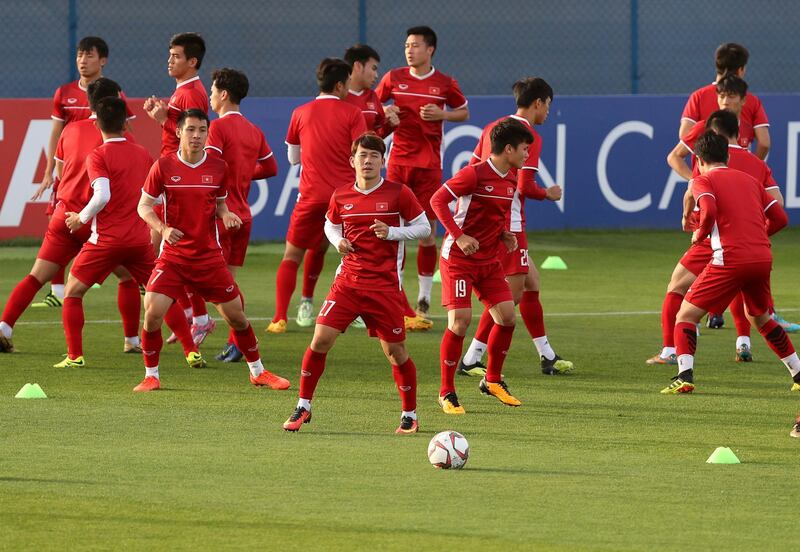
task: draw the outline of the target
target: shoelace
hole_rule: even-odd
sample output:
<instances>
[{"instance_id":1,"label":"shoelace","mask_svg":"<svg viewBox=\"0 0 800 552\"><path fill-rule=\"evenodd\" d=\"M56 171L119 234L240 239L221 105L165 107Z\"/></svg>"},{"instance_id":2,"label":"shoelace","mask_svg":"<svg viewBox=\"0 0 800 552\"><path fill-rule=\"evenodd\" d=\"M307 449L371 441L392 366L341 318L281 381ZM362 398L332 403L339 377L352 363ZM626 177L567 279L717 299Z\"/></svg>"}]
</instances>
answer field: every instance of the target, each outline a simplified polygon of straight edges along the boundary
<instances>
[{"instance_id":1,"label":"shoelace","mask_svg":"<svg viewBox=\"0 0 800 552\"><path fill-rule=\"evenodd\" d=\"M502 381L496 384L499 385L500 385L505 392L510 394L506 383L504 382L506 381Z\"/></svg>"},{"instance_id":2,"label":"shoelace","mask_svg":"<svg viewBox=\"0 0 800 552\"><path fill-rule=\"evenodd\" d=\"M306 413L306 409L302 407L298 407L293 413L290 418L290 421L296 421L300 419L304 411Z\"/></svg>"},{"instance_id":3,"label":"shoelace","mask_svg":"<svg viewBox=\"0 0 800 552\"><path fill-rule=\"evenodd\" d=\"M459 407L460 405L459 401L458 400L456 394L451 392L447 394L444 398L444 400L448 401L455 407Z\"/></svg>"},{"instance_id":4,"label":"shoelace","mask_svg":"<svg viewBox=\"0 0 800 552\"><path fill-rule=\"evenodd\" d=\"M401 429L408 430L406 429L411 429L413 426L414 419L409 416L405 416L401 418Z\"/></svg>"}]
</instances>

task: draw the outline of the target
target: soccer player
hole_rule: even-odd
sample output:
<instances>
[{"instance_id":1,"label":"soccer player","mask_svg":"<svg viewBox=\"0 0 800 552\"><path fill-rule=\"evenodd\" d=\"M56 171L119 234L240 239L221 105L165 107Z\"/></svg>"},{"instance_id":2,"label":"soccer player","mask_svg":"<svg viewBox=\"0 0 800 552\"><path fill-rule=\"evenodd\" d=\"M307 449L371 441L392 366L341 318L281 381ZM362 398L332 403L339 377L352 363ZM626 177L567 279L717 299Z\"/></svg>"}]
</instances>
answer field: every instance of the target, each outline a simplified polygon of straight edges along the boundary
<instances>
[{"instance_id":1,"label":"soccer player","mask_svg":"<svg viewBox=\"0 0 800 552\"><path fill-rule=\"evenodd\" d=\"M52 188L47 214L52 216L57 202L58 179L54 180L53 173L56 161L55 154L58 141L65 127L72 122L89 118L92 113L87 94L87 86L102 76L102 71L108 60L109 50L107 43L101 37L87 36L78 41L76 60L77 71L80 76L78 80L60 86L53 96L52 129L48 143L47 162L43 180L31 200L38 200L48 188ZM42 301L33 303L31 307L61 307L64 296L64 269L60 269L51 281L51 289ZM129 121L136 117L128 107L127 112Z\"/></svg>"},{"instance_id":2,"label":"soccer player","mask_svg":"<svg viewBox=\"0 0 800 552\"><path fill-rule=\"evenodd\" d=\"M647 360L647 364L677 364L675 347L674 334L675 322L678 311L689 288L712 259L713 251L710 239L704 239L692 244L674 268L662 306L662 349L660 353ZM744 172L753 177L782 208L784 200L768 166L760 159L737 143L738 123L736 115L730 110L720 110L712 114L704 123L706 128L725 138L729 145L728 167ZM735 360L740 361L752 361L750 337L750 323L745 315L742 294L736 296L730 306L737 332ZM687 191L689 198L684 204L683 227L688 231L696 230L697 223L691 183ZM695 164L695 176L699 176L698 168Z\"/></svg>"},{"instance_id":3,"label":"soccer player","mask_svg":"<svg viewBox=\"0 0 800 552\"><path fill-rule=\"evenodd\" d=\"M293 210L288 228L284 255L277 272L276 283L276 311L266 331L272 333L285 333L288 307L295 288L298 268L306 251L324 252L329 245L324 239L324 221L332 193L339 185L353 181L354 173L349 160L352 142L366 131L366 124L360 109L344 100L348 95L351 66L341 59L324 58L317 68L317 80L320 93L315 99L295 109L292 114L286 138L289 162L293 165L302 164L297 202Z\"/></svg>"},{"instance_id":4,"label":"soccer player","mask_svg":"<svg viewBox=\"0 0 800 552\"><path fill-rule=\"evenodd\" d=\"M206 149L220 155L227 164L228 170L226 179L228 192L226 203L231 211L239 216L243 224L228 229L220 226L219 233L224 256L231 274L235 279L237 271L244 263L252 227L252 218L248 198L252 180L267 178L277 175L278 168L274 155L261 130L240 113L240 103L247 96L249 89L249 80L243 72L228 68L213 71L210 101L211 107L220 117L210 124ZM227 344L217 358L226 362L238 362L244 354L234 344L234 333L231 328Z\"/></svg>"},{"instance_id":5,"label":"soccer player","mask_svg":"<svg viewBox=\"0 0 800 552\"><path fill-rule=\"evenodd\" d=\"M365 44L357 44L345 50L344 59L352 66L351 79L348 92L345 100L361 109L368 130L373 131L381 137L385 137L392 133L394 129L399 123L399 117L395 111L385 114L376 92L372 88L377 80L380 57L376 50Z\"/></svg>"},{"instance_id":6,"label":"soccer player","mask_svg":"<svg viewBox=\"0 0 800 552\"><path fill-rule=\"evenodd\" d=\"M198 109L207 114L209 107L208 95L198 76L206 50L205 41L198 33L179 33L172 37L169 44L168 75L176 80L176 89L167 103L152 96L146 100L143 107L150 117L162 126L162 138L161 157L177 151L179 144L176 132L176 122L181 113L190 109ZM177 298L187 317L191 316L192 334L198 346L215 328L216 322L208 316L205 300L190 289L188 294ZM160 236L152 231L151 238L157 250L160 245ZM177 339L174 334L168 338L167 343L174 343ZM163 211L161 205L157 204L155 208L158 215Z\"/></svg>"},{"instance_id":7,"label":"soccer player","mask_svg":"<svg viewBox=\"0 0 800 552\"><path fill-rule=\"evenodd\" d=\"M397 68L384 75L376 91L381 102L393 101L393 105L386 108L386 112L399 114L400 123L395 129L387 173L388 180L404 183L409 186L425 209L432 228L430 236L419 241L417 260L419 291L416 309L420 316L426 318L430 307L433 276L436 269L437 256L435 238L435 215L430 205L431 196L442 186L442 145L444 121L457 122L465 121L469 118L468 103L454 78L435 69L431 62L437 47L437 36L429 26L410 27L406 33L405 52L407 67Z\"/></svg>"},{"instance_id":8,"label":"soccer player","mask_svg":"<svg viewBox=\"0 0 800 552\"><path fill-rule=\"evenodd\" d=\"M508 406L518 406L522 403L511 395L502 377L502 367L511 343L516 320L512 293L504 276L503 266L498 257L500 248L505 247L509 252L517 249L515 234L509 231L510 210L517 188L516 174L510 169L522 169L534 138L526 125L511 117L497 123L490 133L491 154L486 161L465 167L443 185L430 199L433 210L447 232L441 249L440 270L442 278L442 302L448 311L448 326L443 335L440 351L441 369L441 385L438 400L445 414L465 414L456 394L454 378L465 335L471 320L471 293L474 288L478 298L490 311L495 323L488 337L488 362L486 374L479 384L480 391L493 396ZM448 205L456 199L455 213L451 213Z\"/></svg>"},{"instance_id":9,"label":"soccer player","mask_svg":"<svg viewBox=\"0 0 800 552\"><path fill-rule=\"evenodd\" d=\"M13 352L14 348L12 340L13 328L18 319L27 308L40 288L70 262L78 253L90 234L88 226L72 233L65 224L66 213L80 211L88 201L91 189L86 170L85 160L94 149L102 144L102 136L96 127L94 117L70 123L63 130L56 146L56 170L60 180L57 205L30 273L17 284L8 298L0 320L0 352ZM123 324L123 332L125 336L124 352L139 353L138 329L141 299L138 288L125 269L121 268L114 272L120 279L118 290L118 304ZM100 99L110 97L119 97L121 93L119 85L110 79L100 78L87 85L87 93L92 110ZM66 359L57 367L65 367L74 365Z\"/></svg>"},{"instance_id":10,"label":"soccer player","mask_svg":"<svg viewBox=\"0 0 800 552\"><path fill-rule=\"evenodd\" d=\"M513 87L517 110L511 117L526 126L534 138L524 166L520 170L510 169L517 179L517 188L511 207L511 231L515 233L518 248L511 252L500 249L499 254L514 301L519 307L522 318L537 350L542 372L548 376L573 370L573 363L558 356L552 348L547 337L544 325L543 311L539 297L540 284L538 270L529 261L525 223L524 201L526 197L538 200L558 201L563 193L559 185L546 188L537 185L535 178L542 146L541 138L534 129L534 125L542 125L547 118L553 96L553 90L545 80L537 77L530 77L516 82ZM464 375L485 376L485 365L481 362L494 321L489 310L485 309L482 315L475 335L463 359L459 361L459 373ZM509 117L504 117L486 126L483 130L470 163L476 164L487 160L491 154L491 131L499 122Z\"/></svg>"},{"instance_id":11,"label":"soccer player","mask_svg":"<svg viewBox=\"0 0 800 552\"><path fill-rule=\"evenodd\" d=\"M220 217L226 229L241 225L241 218L229 211L226 204L226 164L220 157L208 155L204 150L208 133L208 116L200 110L193 109L183 112L177 120L179 151L159 159L152 167L146 179L138 207L139 216L152 228L162 235L163 250L156 263L147 285L142 341L145 377L133 390L140 393L160 389L159 357L162 346L161 326L164 316L185 287L195 290L217 306L217 310L234 330L235 343L245 356L250 370L250 382L256 386L268 386L274 389L288 389L289 381L265 370L261 361L256 338L244 312L239 290L228 269L219 244L216 219ZM163 222L153 210L154 201L163 194L165 199Z\"/></svg>"},{"instance_id":12,"label":"soccer player","mask_svg":"<svg viewBox=\"0 0 800 552\"><path fill-rule=\"evenodd\" d=\"M386 149L383 140L373 133L366 133L353 141L351 163L357 172L355 185L338 187L333 193L326 216L325 235L343 256L337 275L318 315L313 338L302 360L299 401L295 410L283 426L286 431L296 431L311 420L311 402L317 384L325 368L326 356L338 337L358 315L363 318L371 336L378 336L383 351L390 363L402 405L401 422L395 433L402 434L416 433L418 429L416 410L416 368L406 349L403 319L403 297L399 276L404 250L403 240L418 239L431 231L424 211L409 188L402 184L383 179L380 175Z\"/></svg>"},{"instance_id":13,"label":"soccer player","mask_svg":"<svg viewBox=\"0 0 800 552\"><path fill-rule=\"evenodd\" d=\"M787 367L794 381L792 390L800 391L800 360L787 334L769 314L770 290L770 274L772 265L769 236L788 224L788 217L775 198L769 195L760 184L747 174L728 167L729 145L726 138L710 131L698 138L695 148L700 175L693 180L692 193L699 209L698 226L692 236L692 242L696 243L711 235L713 256L685 297L678 313L675 331L678 371L671 384L662 390L663 394L691 393L695 389L693 374L697 338L695 326L706 313L714 310L721 312L740 291L743 295L748 315L769 346Z\"/></svg>"},{"instance_id":14,"label":"soccer player","mask_svg":"<svg viewBox=\"0 0 800 552\"><path fill-rule=\"evenodd\" d=\"M66 358L58 366L84 366L82 331L84 323L83 297L93 284L102 282L118 266L124 267L133 277L132 287L138 300L139 295L137 284L144 285L152 272L155 256L147 227L136 213L141 187L153 162L145 148L126 139L124 132L126 121L125 103L121 98L107 97L96 102L97 125L102 135L103 144L92 151L85 162L93 193L92 197L79 212L67 211L64 222L71 233L80 233L86 227L91 227L91 234L73 262L66 288L62 316L68 351ZM187 346L186 359L190 367L203 367L205 363L191 337L190 331L182 312L176 304L167 315L168 324L182 335L182 343ZM136 333L141 302L137 301L135 311Z\"/></svg>"}]
</instances>

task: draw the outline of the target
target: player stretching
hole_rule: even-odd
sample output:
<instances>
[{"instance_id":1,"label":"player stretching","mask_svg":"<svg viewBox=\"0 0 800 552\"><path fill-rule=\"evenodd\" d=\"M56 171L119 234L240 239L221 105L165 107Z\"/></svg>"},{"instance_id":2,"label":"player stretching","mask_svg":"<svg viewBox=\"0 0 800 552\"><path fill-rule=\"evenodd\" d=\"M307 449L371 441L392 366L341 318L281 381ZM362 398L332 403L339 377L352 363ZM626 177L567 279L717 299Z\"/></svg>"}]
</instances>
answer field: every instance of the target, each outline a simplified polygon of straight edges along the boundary
<instances>
[{"instance_id":1,"label":"player stretching","mask_svg":"<svg viewBox=\"0 0 800 552\"><path fill-rule=\"evenodd\" d=\"M377 336L390 363L402 404L401 422L395 433L405 434L418 432L416 409L416 368L406 349L403 319L403 300L399 277L404 251L403 240L420 239L431 231L424 211L409 188L401 184L382 179L380 175L385 152L385 144L379 136L368 132L353 142L351 162L356 172L356 184L338 188L332 195L326 216L325 231L327 238L343 256L337 275L318 315L313 339L303 358L298 406L283 426L285 430L296 431L311 420L311 402L317 384L324 370L326 356L338 337L358 315L363 318L371 336Z\"/></svg>"},{"instance_id":2,"label":"player stretching","mask_svg":"<svg viewBox=\"0 0 800 552\"><path fill-rule=\"evenodd\" d=\"M173 36L169 42L168 75L175 79L176 85L175 91L166 103L152 96L145 101L144 109L150 117L162 126L162 144L160 156L164 157L177 151L179 144L176 132L177 120L181 113L190 109L198 109L208 114L209 102L207 93L198 76L206 50L204 39L196 33L181 33ZM215 328L216 322L208 316L205 300L189 289L190 293L179 296L178 301L188 319L193 315L191 319L193 340L199 345ZM150 232L154 247L158 250L160 246L160 236L154 232ZM168 338L167 343L174 343L177 339L174 334ZM155 210L161 216L162 206L157 203Z\"/></svg>"},{"instance_id":3,"label":"player stretching","mask_svg":"<svg viewBox=\"0 0 800 552\"><path fill-rule=\"evenodd\" d=\"M519 307L522 318L537 350L543 374L550 375L564 373L573 369L573 363L558 356L549 344L544 325L543 311L539 298L540 281L536 266L529 262L525 224L524 198L558 201L562 194L560 186L540 187L535 181L542 146L541 139L534 129L534 125L542 125L547 118L553 96L552 88L541 78L530 77L516 82L513 87L518 111L510 117L525 125L534 137L527 160L521 170L511 169L517 179L517 189L511 208L511 231L515 233L518 248L510 253L502 249L498 252L514 301ZM476 333L464 357L459 363L459 373L474 376L484 376L487 368L481 361L487 347L488 338L494 324L491 313L486 308L480 319ZM502 118L486 126L473 153L471 165L488 159L491 153L491 131Z\"/></svg>"},{"instance_id":4,"label":"player stretching","mask_svg":"<svg viewBox=\"0 0 800 552\"><path fill-rule=\"evenodd\" d=\"M486 374L478 386L481 392L494 396L504 404L517 407L522 403L510 394L502 376L502 367L511 342L516 320L512 293L504 276L503 266L499 259L499 249L504 246L509 252L517 249L516 237L508 229L510 211L517 187L516 175L511 169L521 169L524 165L533 136L526 125L512 118L498 122L490 132L491 154L487 160L464 168L442 186L432 197L431 204L437 217L447 231L442 247L440 265L442 280L442 302L448 311L448 325L441 342L441 384L438 402L446 414L464 414L464 409L457 398L454 377L462 351L463 340L471 320L471 294L473 287L478 298L490 311L495 323L488 337L488 362ZM457 199L454 215L450 210L449 203Z\"/></svg>"},{"instance_id":5,"label":"player stretching","mask_svg":"<svg viewBox=\"0 0 800 552\"><path fill-rule=\"evenodd\" d=\"M647 360L647 364L677 364L677 359L675 349L674 330L677 313L689 288L712 258L713 252L710 239L705 239L692 244L675 267L662 306L662 352ZM768 166L760 159L737 144L738 124L735 111L721 110L713 113L703 124L706 128L724 137L729 142L729 167L743 172L754 178L770 196L777 200L779 206L783 207L783 198ZM750 337L750 324L744 311L743 299L740 293L734 299L730 306L737 332L735 360L740 361L752 361ZM690 195L684 203L683 227L688 231L696 230L696 213L690 185L686 193ZM694 148L695 140L687 136L689 147ZM697 164L695 166L695 176L699 175ZM690 134L697 134L694 127ZM735 77L725 77L740 80Z\"/></svg>"},{"instance_id":6,"label":"player stretching","mask_svg":"<svg viewBox=\"0 0 800 552\"><path fill-rule=\"evenodd\" d=\"M12 341L13 327L41 287L68 264L78 253L90 234L89 227L72 232L65 225L66 212L81 210L88 201L91 189L86 170L85 160L94 149L103 143L93 117L71 123L64 128L56 147L56 170L60 180L57 204L30 274L20 281L9 296L0 320L0 352L13 352L14 348ZM118 290L118 302L125 338L123 352L139 353L138 325L141 306L141 298L137 286L125 269L115 269L115 273L120 279ZM121 94L119 84L105 78L99 78L87 86L87 93L92 111L99 100L109 97L117 97ZM67 358L55 367L81 366L83 362L73 363Z\"/></svg>"},{"instance_id":7,"label":"player stretching","mask_svg":"<svg viewBox=\"0 0 800 552\"><path fill-rule=\"evenodd\" d=\"M278 167L274 155L261 130L239 112L241 100L246 97L249 90L249 82L245 74L234 69L224 68L213 72L210 101L212 109L220 116L210 124L206 149L221 155L228 167L226 180L228 192L226 203L231 211L237 214L242 221L241 226L228 229L220 226L219 233L224 256L231 274L235 279L238 268L243 267L252 227L252 218L248 198L252 180L268 178L277 174ZM226 346L216 358L226 362L238 362L244 354L235 346L232 328Z\"/></svg>"},{"instance_id":8,"label":"player stretching","mask_svg":"<svg viewBox=\"0 0 800 552\"><path fill-rule=\"evenodd\" d=\"M276 311L266 331L272 333L285 333L289 302L296 286L298 268L307 250L323 256L329 244L324 239L324 221L331 195L338 186L353 181L354 173L349 160L350 148L353 141L365 132L366 128L360 109L349 103L342 101L348 94L351 66L341 59L325 58L317 68L317 80L320 93L315 99L295 109L292 114L286 138L289 162L293 165L302 164L297 202L292 212L286 239L285 252L276 275ZM309 305L300 309L313 312ZM308 322L304 315L303 324Z\"/></svg>"},{"instance_id":9,"label":"player stretching","mask_svg":"<svg viewBox=\"0 0 800 552\"><path fill-rule=\"evenodd\" d=\"M147 227L136 213L141 187L152 164L152 159L143 147L127 140L123 132L126 122L125 102L121 98L107 97L96 102L97 125L102 135L103 144L92 151L86 160L87 173L93 192L92 197L80 212L66 212L64 222L72 234L81 234L88 224L91 234L73 262L65 292L63 311L63 323L68 349L67 357L59 366L84 366L82 343L82 331L84 323L83 297L93 284L102 282L117 266L123 266L137 282L130 281L134 294L139 298L137 283L144 286L154 266L155 257ZM182 338L188 364L194 368L206 365L192 340L189 328L179 307L175 304L167 316L168 323ZM141 301L137 301L133 315L137 334Z\"/></svg>"},{"instance_id":10,"label":"player stretching","mask_svg":"<svg viewBox=\"0 0 800 552\"><path fill-rule=\"evenodd\" d=\"M417 314L426 319L430 307L432 283L437 261L435 237L435 215L430 205L431 196L442 186L442 158L443 121L457 122L466 121L469 117L467 102L455 79L435 69L431 62L437 47L436 33L426 25L409 28L406 33L405 52L407 67L397 68L384 75L376 91L381 102L392 100L394 105L387 108L387 113L399 114L399 124L395 130L387 171L388 180L404 183L410 187L426 211L432 230L431 235L419 241L417 260L419 287ZM414 319L409 319L407 329L430 329L432 322L416 328Z\"/></svg>"},{"instance_id":11,"label":"player stretching","mask_svg":"<svg viewBox=\"0 0 800 552\"><path fill-rule=\"evenodd\" d=\"M42 183L37 191L31 199L38 200L46 190L52 188L47 213L51 217L55 210L59 180L52 177L56 162L54 158L58 141L65 127L72 122L88 119L92 114L87 93L87 86L102 76L102 71L108 60L109 50L107 43L101 37L87 36L79 41L77 47L76 65L80 79L60 86L56 91L53 98L53 111L51 117L53 124L48 144L47 163ZM61 307L64 296L64 268L61 268L51 280L51 289L42 301L31 304L31 307ZM128 109L128 120L134 119L135 115Z\"/></svg>"},{"instance_id":12,"label":"player stretching","mask_svg":"<svg viewBox=\"0 0 800 552\"><path fill-rule=\"evenodd\" d=\"M697 140L695 150L700 175L693 180L692 192L699 209L698 227L692 235L692 243L698 243L710 234L713 251L713 258L694 283L684 299L677 317L675 340L677 351L678 374L669 386L660 392L664 394L690 393L694 390L693 367L697 340L696 325L707 312L715 310L720 313L739 292L743 293L748 315L769 346L788 368L794 381L792 390L800 390L800 360L787 334L769 314L770 292L770 276L772 261L769 237L787 224L788 218L776 199L771 196L751 176L726 166L729 148L728 139L709 131Z\"/></svg>"},{"instance_id":13,"label":"player stretching","mask_svg":"<svg viewBox=\"0 0 800 552\"><path fill-rule=\"evenodd\" d=\"M179 151L159 159L152 167L145 182L137 212L150 227L162 234L163 248L148 283L145 298L145 316L142 334L142 345L146 376L133 391L152 391L160 388L159 367L159 354L162 347L161 325L164 316L185 287L195 290L217 306L217 310L233 329L235 343L248 361L251 384L276 389L287 389L290 382L265 370L261 362L256 338L244 312L239 290L227 268L218 239L216 219L221 219L227 229L242 225L239 217L228 210L226 203L226 163L217 156L209 156L204 150L208 132L208 116L200 110L187 110L177 120ZM162 193L165 199L163 223L153 210L153 204Z\"/></svg>"}]
</instances>

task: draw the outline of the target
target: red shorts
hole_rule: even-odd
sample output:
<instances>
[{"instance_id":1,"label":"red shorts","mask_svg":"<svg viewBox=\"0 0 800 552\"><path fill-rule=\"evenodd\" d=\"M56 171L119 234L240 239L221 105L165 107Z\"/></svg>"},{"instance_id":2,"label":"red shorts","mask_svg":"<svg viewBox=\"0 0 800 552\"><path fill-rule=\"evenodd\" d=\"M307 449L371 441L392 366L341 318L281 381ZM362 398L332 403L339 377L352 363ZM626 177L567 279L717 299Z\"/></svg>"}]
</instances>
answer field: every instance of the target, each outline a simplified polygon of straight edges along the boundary
<instances>
[{"instance_id":1,"label":"red shorts","mask_svg":"<svg viewBox=\"0 0 800 552\"><path fill-rule=\"evenodd\" d=\"M225 303L234 299L239 295L239 289L221 256L219 261L212 264L195 265L181 264L161 258L157 259L146 287L146 291L165 295L175 300L184 295L187 288L200 295L207 301L217 304Z\"/></svg>"},{"instance_id":2,"label":"red shorts","mask_svg":"<svg viewBox=\"0 0 800 552\"><path fill-rule=\"evenodd\" d=\"M737 294L741 291L748 312L756 316L762 314L768 310L771 304L770 277L772 262L768 261L735 266L720 266L709 264L701 273L697 279L691 286L685 297L686 301L709 312L720 313L724 311Z\"/></svg>"},{"instance_id":3,"label":"red shorts","mask_svg":"<svg viewBox=\"0 0 800 552\"><path fill-rule=\"evenodd\" d=\"M344 332L356 317L361 316L367 326L370 337L377 337L386 342L401 342L405 341L404 308L405 298L400 290L389 291L383 290L368 290L346 287L335 281L321 307L315 323L334 328L340 331Z\"/></svg>"},{"instance_id":4,"label":"red shorts","mask_svg":"<svg viewBox=\"0 0 800 552\"><path fill-rule=\"evenodd\" d=\"M515 232L518 244L518 248L509 253L505 247L501 247L500 259L504 269L505 276L528 274L530 267L528 251L527 235L525 231Z\"/></svg>"},{"instance_id":5,"label":"red shorts","mask_svg":"<svg viewBox=\"0 0 800 552\"><path fill-rule=\"evenodd\" d=\"M707 238L702 241L692 245L689 248L681 258L679 262L682 265L694 275L699 275L709 263L712 259L713 251L710 244L710 240Z\"/></svg>"},{"instance_id":6,"label":"red shorts","mask_svg":"<svg viewBox=\"0 0 800 552\"><path fill-rule=\"evenodd\" d=\"M444 259L440 258L440 270L442 285L442 304L449 310L471 307L471 293L473 289L480 301L489 308L504 301L513 301L512 294L503 273L503 266L499 260L487 264L469 265L451 264Z\"/></svg>"},{"instance_id":7,"label":"red shorts","mask_svg":"<svg viewBox=\"0 0 800 552\"><path fill-rule=\"evenodd\" d=\"M302 198L296 203L292 212L286 238L286 241L297 247L304 249L315 249L319 248L325 239L324 230L325 216L328 209L328 203L322 203L303 201Z\"/></svg>"},{"instance_id":8,"label":"red shorts","mask_svg":"<svg viewBox=\"0 0 800 552\"><path fill-rule=\"evenodd\" d=\"M432 169L392 164L390 163L387 172L386 179L390 181L405 184L413 191L416 197L425 211L427 218L435 221L436 217L430 203L431 197L442 186L442 169L438 168Z\"/></svg>"},{"instance_id":9,"label":"red shorts","mask_svg":"<svg viewBox=\"0 0 800 552\"><path fill-rule=\"evenodd\" d=\"M243 221L240 228L225 229L221 219L217 219L217 225L219 238L225 260L228 265L239 267L243 267L252 227L252 220Z\"/></svg>"},{"instance_id":10,"label":"red shorts","mask_svg":"<svg viewBox=\"0 0 800 552\"><path fill-rule=\"evenodd\" d=\"M124 246L108 247L87 242L76 257L70 270L70 274L84 284L89 286L95 283L102 283L117 266L122 266L127 269L138 284L146 284L152 272L156 258L151 244L135 246Z\"/></svg>"},{"instance_id":11,"label":"red shorts","mask_svg":"<svg viewBox=\"0 0 800 552\"><path fill-rule=\"evenodd\" d=\"M84 225L77 231L72 234L65 224L65 208L63 203L59 203L49 222L48 227L37 257L43 260L52 262L61 266L66 266L80 251L83 245L91 235L91 228L89 224Z\"/></svg>"}]
</instances>

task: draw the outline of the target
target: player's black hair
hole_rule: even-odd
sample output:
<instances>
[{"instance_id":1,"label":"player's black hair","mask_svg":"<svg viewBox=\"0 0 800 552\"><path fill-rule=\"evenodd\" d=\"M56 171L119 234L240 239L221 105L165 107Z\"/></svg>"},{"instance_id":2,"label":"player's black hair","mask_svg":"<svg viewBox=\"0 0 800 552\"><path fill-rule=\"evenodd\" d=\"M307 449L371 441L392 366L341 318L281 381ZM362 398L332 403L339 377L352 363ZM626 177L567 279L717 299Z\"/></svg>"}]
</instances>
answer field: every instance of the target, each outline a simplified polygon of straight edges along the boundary
<instances>
[{"instance_id":1,"label":"player's black hair","mask_svg":"<svg viewBox=\"0 0 800 552\"><path fill-rule=\"evenodd\" d=\"M360 146L364 149L379 151L383 157L386 152L386 146L384 141L376 133L369 131L363 134L353 141L351 148L351 155L355 155L358 148Z\"/></svg>"},{"instance_id":2,"label":"player's black hair","mask_svg":"<svg viewBox=\"0 0 800 552\"><path fill-rule=\"evenodd\" d=\"M94 112L97 104L102 99L110 97L119 97L121 90L120 85L114 81L104 77L102 77L90 83L87 87L87 96L90 108Z\"/></svg>"},{"instance_id":3,"label":"player's black hair","mask_svg":"<svg viewBox=\"0 0 800 552\"><path fill-rule=\"evenodd\" d=\"M736 43L723 43L716 49L715 56L716 72L720 75L734 73L738 70L745 67L749 59L749 51L743 46Z\"/></svg>"},{"instance_id":4,"label":"player's black hair","mask_svg":"<svg viewBox=\"0 0 800 552\"><path fill-rule=\"evenodd\" d=\"M195 68L199 70L201 66L206 50L205 41L199 34L190 32L176 34L172 37L169 44L170 48L177 46L183 47L184 53L187 60L194 58L197 60Z\"/></svg>"},{"instance_id":5,"label":"player's black hair","mask_svg":"<svg viewBox=\"0 0 800 552\"><path fill-rule=\"evenodd\" d=\"M356 62L364 64L370 59L374 59L378 62L380 62L380 57L376 50L369 46L368 45L359 43L354 45L346 50L344 56L344 60L352 66Z\"/></svg>"},{"instance_id":6,"label":"player's black hair","mask_svg":"<svg viewBox=\"0 0 800 552\"><path fill-rule=\"evenodd\" d=\"M211 76L212 84L219 90L227 91L231 102L238 105L247 96L249 89L249 81L247 77L243 72L229 68L224 68L213 71Z\"/></svg>"},{"instance_id":7,"label":"player's black hair","mask_svg":"<svg viewBox=\"0 0 800 552\"><path fill-rule=\"evenodd\" d=\"M516 102L517 108L527 108L538 99L545 103L548 99L552 100L553 96L553 89L544 79L537 77L529 77L516 81L512 87L512 89Z\"/></svg>"},{"instance_id":8,"label":"player's black hair","mask_svg":"<svg viewBox=\"0 0 800 552\"><path fill-rule=\"evenodd\" d=\"M724 137L712 131L707 130L696 140L694 149L696 156L708 164L711 163L727 163L728 159L728 140Z\"/></svg>"},{"instance_id":9,"label":"player's black hair","mask_svg":"<svg viewBox=\"0 0 800 552\"><path fill-rule=\"evenodd\" d=\"M535 139L527 127L519 121L509 117L499 122L492 130L490 134L491 144L491 152L496 155L502 153L507 145L516 148L522 143L532 144Z\"/></svg>"},{"instance_id":10,"label":"player's black hair","mask_svg":"<svg viewBox=\"0 0 800 552\"><path fill-rule=\"evenodd\" d=\"M716 89L717 94L734 94L739 96L744 99L747 93L748 87L747 83L745 81L734 74L730 73L717 80Z\"/></svg>"},{"instance_id":11,"label":"player's black hair","mask_svg":"<svg viewBox=\"0 0 800 552\"><path fill-rule=\"evenodd\" d=\"M189 118L194 118L199 119L205 121L207 126L209 123L209 119L208 115L201 110L196 108L192 108L184 111L179 115L177 122L177 128L183 128L185 121Z\"/></svg>"},{"instance_id":12,"label":"player's black hair","mask_svg":"<svg viewBox=\"0 0 800 552\"><path fill-rule=\"evenodd\" d=\"M86 36L79 41L77 47L77 52L89 52L95 48L100 58L107 58L109 54L109 49L107 44L104 39L94 36Z\"/></svg>"},{"instance_id":13,"label":"player's black hair","mask_svg":"<svg viewBox=\"0 0 800 552\"><path fill-rule=\"evenodd\" d=\"M406 36L419 35L423 37L423 39L427 46L430 46L434 48L434 53L437 46L437 36L433 29L427 26L416 26L409 28L406 32Z\"/></svg>"},{"instance_id":14,"label":"player's black hair","mask_svg":"<svg viewBox=\"0 0 800 552\"><path fill-rule=\"evenodd\" d=\"M325 58L319 64L316 75L320 92L327 93L333 92L337 83L346 83L352 70L351 66L344 60L337 58Z\"/></svg>"},{"instance_id":15,"label":"player's black hair","mask_svg":"<svg viewBox=\"0 0 800 552\"><path fill-rule=\"evenodd\" d=\"M728 110L718 110L711 114L706 121L705 130L711 130L725 137L726 139L737 138L739 131L739 125L737 116L732 112Z\"/></svg>"},{"instance_id":16,"label":"player's black hair","mask_svg":"<svg viewBox=\"0 0 800 552\"><path fill-rule=\"evenodd\" d=\"M127 116L127 110L125 101L118 97L106 97L97 101L95 112L100 130L107 133L121 133L125 127Z\"/></svg>"}]
</instances>

